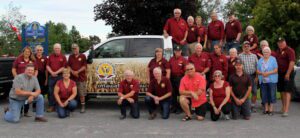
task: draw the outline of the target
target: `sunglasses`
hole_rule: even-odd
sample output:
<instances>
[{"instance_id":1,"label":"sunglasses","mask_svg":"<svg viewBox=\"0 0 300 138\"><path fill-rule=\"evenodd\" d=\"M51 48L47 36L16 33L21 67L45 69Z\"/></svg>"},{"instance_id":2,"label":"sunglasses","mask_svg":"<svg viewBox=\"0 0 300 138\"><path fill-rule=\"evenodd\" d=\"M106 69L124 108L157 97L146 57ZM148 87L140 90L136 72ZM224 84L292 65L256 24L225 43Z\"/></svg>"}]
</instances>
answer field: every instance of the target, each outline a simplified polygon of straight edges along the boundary
<instances>
[{"instance_id":1,"label":"sunglasses","mask_svg":"<svg viewBox=\"0 0 300 138\"><path fill-rule=\"evenodd\" d=\"M221 77L221 75L214 75L214 77Z\"/></svg>"}]
</instances>

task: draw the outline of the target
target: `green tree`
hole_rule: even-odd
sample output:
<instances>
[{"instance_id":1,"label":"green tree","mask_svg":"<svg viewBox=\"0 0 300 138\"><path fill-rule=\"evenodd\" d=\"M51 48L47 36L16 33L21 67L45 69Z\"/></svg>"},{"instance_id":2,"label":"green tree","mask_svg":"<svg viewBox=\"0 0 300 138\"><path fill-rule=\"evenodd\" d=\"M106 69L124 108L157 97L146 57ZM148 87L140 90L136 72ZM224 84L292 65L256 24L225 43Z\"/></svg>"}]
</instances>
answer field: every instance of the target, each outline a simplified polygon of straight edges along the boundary
<instances>
[{"instance_id":1,"label":"green tree","mask_svg":"<svg viewBox=\"0 0 300 138\"><path fill-rule=\"evenodd\" d=\"M22 42L18 41L16 33L10 28L9 24L11 24L14 26L16 26L21 32L21 27L23 23L26 23L26 16L21 13L20 10L21 7L16 6L11 2L8 6L5 14L1 15L0 24L0 55L2 55L7 54L16 56L19 54L21 47L21 43Z\"/></svg>"},{"instance_id":2,"label":"green tree","mask_svg":"<svg viewBox=\"0 0 300 138\"><path fill-rule=\"evenodd\" d=\"M257 1L255 0L229 0L225 5L222 10L223 16L226 17L227 17L228 13L233 12L234 12L236 16L242 24L243 30L249 25L250 25L250 20L253 19L254 16L252 12L256 5Z\"/></svg>"},{"instance_id":3,"label":"green tree","mask_svg":"<svg viewBox=\"0 0 300 138\"><path fill-rule=\"evenodd\" d=\"M253 10L254 19L250 23L253 24L260 39L264 39L268 40L273 47L277 47L276 44L276 39L281 36L285 38L288 44L289 45L297 51L299 51L295 53L299 53L300 48L299 50L300 45L299 41L300 31L300 5L299 0L260 0L257 4Z\"/></svg>"},{"instance_id":4,"label":"green tree","mask_svg":"<svg viewBox=\"0 0 300 138\"><path fill-rule=\"evenodd\" d=\"M163 26L167 18L171 17L173 13L173 9L178 7L182 9L182 15L185 19L189 15L195 16L197 12L196 7L196 0L172 0L174 1L166 0L159 0L161 1L153 0L106 0L101 4L97 4L94 8L95 17L94 20L96 21L101 19L105 21L107 25L112 25L112 32L118 35L126 35L149 34L155 34L157 35L162 34Z\"/></svg>"}]
</instances>

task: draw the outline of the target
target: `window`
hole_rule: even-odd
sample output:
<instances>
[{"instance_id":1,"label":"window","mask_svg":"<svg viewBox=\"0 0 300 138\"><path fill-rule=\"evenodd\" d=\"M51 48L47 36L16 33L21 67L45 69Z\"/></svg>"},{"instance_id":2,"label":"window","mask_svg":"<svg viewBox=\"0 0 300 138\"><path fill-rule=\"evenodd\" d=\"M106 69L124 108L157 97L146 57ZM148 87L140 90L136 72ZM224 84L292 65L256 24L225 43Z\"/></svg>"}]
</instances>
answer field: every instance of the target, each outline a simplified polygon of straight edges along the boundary
<instances>
[{"instance_id":1,"label":"window","mask_svg":"<svg viewBox=\"0 0 300 138\"><path fill-rule=\"evenodd\" d=\"M126 39L118 39L120 40L116 40L110 41L99 47L95 50L95 58L118 58L125 57L126 55Z\"/></svg>"},{"instance_id":2,"label":"window","mask_svg":"<svg viewBox=\"0 0 300 138\"><path fill-rule=\"evenodd\" d=\"M131 44L130 51L130 57L154 57L155 53L155 48L162 48L163 40L159 38L138 38L133 40Z\"/></svg>"}]
</instances>

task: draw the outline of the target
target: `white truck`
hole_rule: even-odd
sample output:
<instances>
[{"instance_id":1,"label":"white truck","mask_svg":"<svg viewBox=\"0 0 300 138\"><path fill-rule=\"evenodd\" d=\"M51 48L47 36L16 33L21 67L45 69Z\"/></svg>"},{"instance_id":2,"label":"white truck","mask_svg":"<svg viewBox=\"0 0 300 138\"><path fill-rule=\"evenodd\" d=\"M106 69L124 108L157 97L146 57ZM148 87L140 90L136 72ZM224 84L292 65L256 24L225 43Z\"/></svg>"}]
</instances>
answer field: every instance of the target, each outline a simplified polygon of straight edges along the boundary
<instances>
[{"instance_id":1,"label":"white truck","mask_svg":"<svg viewBox=\"0 0 300 138\"><path fill-rule=\"evenodd\" d=\"M124 79L123 74L126 69L132 70L135 74L135 78L140 81L140 93L144 94L147 90L148 85L147 68L149 61L154 57L155 53L155 48L164 48L164 58L169 59L172 54L172 44L171 37L165 38L163 36L153 35L144 35L142 36L124 36L111 38L99 44L94 46L94 50L89 50L84 53L90 62L92 58L92 64L88 64L87 75L87 94L88 98L99 98L103 96L117 96L119 82Z\"/></svg>"}]
</instances>

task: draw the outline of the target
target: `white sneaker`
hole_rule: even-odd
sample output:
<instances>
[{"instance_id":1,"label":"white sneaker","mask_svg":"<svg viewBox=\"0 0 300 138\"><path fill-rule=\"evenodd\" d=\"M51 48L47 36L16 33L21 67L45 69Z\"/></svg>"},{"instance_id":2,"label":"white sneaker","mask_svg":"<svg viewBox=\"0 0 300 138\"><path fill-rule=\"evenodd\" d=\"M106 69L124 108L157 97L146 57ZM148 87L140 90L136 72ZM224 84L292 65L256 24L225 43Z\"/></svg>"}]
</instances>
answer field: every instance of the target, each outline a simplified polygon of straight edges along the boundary
<instances>
[{"instance_id":1,"label":"white sneaker","mask_svg":"<svg viewBox=\"0 0 300 138\"><path fill-rule=\"evenodd\" d=\"M225 120L230 120L230 116L228 115L224 115Z\"/></svg>"}]
</instances>

